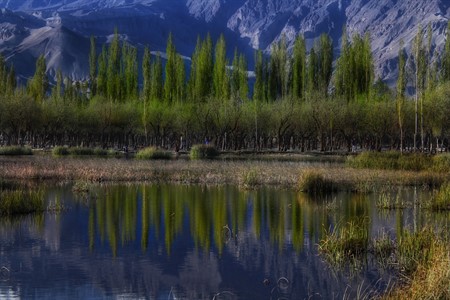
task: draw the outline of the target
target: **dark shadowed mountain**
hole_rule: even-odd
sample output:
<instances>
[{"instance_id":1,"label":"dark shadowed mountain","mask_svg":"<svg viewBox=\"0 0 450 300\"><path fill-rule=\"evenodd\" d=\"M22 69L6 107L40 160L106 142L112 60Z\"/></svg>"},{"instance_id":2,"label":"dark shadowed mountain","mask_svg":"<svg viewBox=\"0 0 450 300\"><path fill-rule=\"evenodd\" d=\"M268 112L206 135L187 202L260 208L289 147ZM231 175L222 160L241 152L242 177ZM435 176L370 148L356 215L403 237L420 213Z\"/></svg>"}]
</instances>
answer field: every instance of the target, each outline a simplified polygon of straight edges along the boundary
<instances>
[{"instance_id":1,"label":"dark shadowed mountain","mask_svg":"<svg viewBox=\"0 0 450 300\"><path fill-rule=\"evenodd\" d=\"M392 84L395 80L397 69L397 54L401 39L409 50L420 23L424 26L431 24L436 48L442 48L445 38L445 31L450 14L450 1L440 0L280 0L93 0L0 0L0 8L4 8L0 16L0 51L15 64L20 74L28 76L33 72L29 65L41 53L45 53L51 73L59 68L77 78L86 78L87 68L88 39L93 34L102 42L106 42L116 27L124 39L140 47L149 45L152 51L163 51L169 31L173 33L178 51L185 56L190 56L195 46L197 36L210 32L214 40L221 33L225 34L230 55L235 47L248 54L251 66L253 49L262 49L269 52L272 44L284 35L291 44L298 34L304 34L310 48L321 33L330 33L338 52L340 38L345 24L348 34L370 32L377 76Z\"/></svg>"}]
</instances>

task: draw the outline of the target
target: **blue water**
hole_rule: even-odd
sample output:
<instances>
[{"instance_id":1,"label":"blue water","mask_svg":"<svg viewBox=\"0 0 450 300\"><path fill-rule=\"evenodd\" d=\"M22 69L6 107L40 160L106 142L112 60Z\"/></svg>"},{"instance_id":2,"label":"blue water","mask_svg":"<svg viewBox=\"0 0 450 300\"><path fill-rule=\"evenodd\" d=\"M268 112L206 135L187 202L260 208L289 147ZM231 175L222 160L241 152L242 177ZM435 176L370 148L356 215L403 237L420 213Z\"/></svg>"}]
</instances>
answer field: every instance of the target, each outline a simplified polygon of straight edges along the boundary
<instances>
[{"instance_id":1,"label":"blue water","mask_svg":"<svg viewBox=\"0 0 450 300\"><path fill-rule=\"evenodd\" d=\"M74 194L70 186L46 188L47 204L58 203L65 208L61 211L10 219L0 219L0 299L32 298L43 299L173 299L341 299L345 296L353 297L359 289L367 292L381 292L394 277L393 273L368 260L356 269L337 270L328 264L318 252L317 245L323 235L324 230L342 222L364 218L369 220L367 230L373 236L383 230L394 236L401 230L425 224L436 217L419 214L413 207L403 211L380 212L374 205L376 195L364 196L341 194L319 201L294 192L269 189L247 192L234 187L164 186L132 186L93 187L88 194ZM427 193L408 192L403 193L407 201L413 201L413 197L426 197ZM448 225L448 215L442 218ZM333 200L334 206L326 205Z\"/></svg>"}]
</instances>

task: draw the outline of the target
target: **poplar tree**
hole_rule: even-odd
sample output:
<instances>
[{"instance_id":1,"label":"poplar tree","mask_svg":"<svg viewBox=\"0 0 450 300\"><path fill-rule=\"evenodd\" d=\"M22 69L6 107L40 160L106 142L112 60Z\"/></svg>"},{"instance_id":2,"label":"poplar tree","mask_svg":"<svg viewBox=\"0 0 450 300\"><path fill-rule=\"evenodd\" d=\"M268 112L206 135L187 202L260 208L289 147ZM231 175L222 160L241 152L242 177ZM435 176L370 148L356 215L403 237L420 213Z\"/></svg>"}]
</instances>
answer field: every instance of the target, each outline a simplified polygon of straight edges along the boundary
<instances>
[{"instance_id":1,"label":"poplar tree","mask_svg":"<svg viewBox=\"0 0 450 300\"><path fill-rule=\"evenodd\" d=\"M239 97L240 83L241 83L240 79L239 62L239 55L237 49L238 48L235 48L234 55L232 63L231 87L231 95L234 99L235 98Z\"/></svg>"},{"instance_id":2,"label":"poplar tree","mask_svg":"<svg viewBox=\"0 0 450 300\"><path fill-rule=\"evenodd\" d=\"M445 44L442 56L442 81L450 81L450 22L448 22L447 27Z\"/></svg>"},{"instance_id":3,"label":"poplar tree","mask_svg":"<svg viewBox=\"0 0 450 300\"><path fill-rule=\"evenodd\" d=\"M318 66L318 58L315 51L314 46L310 51L309 57L308 60L307 79L308 83L308 89L309 93L310 93L317 90L318 88L318 71L319 73Z\"/></svg>"},{"instance_id":4,"label":"poplar tree","mask_svg":"<svg viewBox=\"0 0 450 300\"><path fill-rule=\"evenodd\" d=\"M123 79L122 83L125 86L121 87L122 91L122 97L126 100L132 99L137 99L138 91L138 77L137 54L137 48L133 47L127 43L124 43L122 49L122 74Z\"/></svg>"},{"instance_id":5,"label":"poplar tree","mask_svg":"<svg viewBox=\"0 0 450 300\"><path fill-rule=\"evenodd\" d=\"M150 97L152 101L159 101L163 100L163 70L160 53L158 53L155 59L152 63L151 68L151 82L150 87L151 95Z\"/></svg>"},{"instance_id":6,"label":"poplar tree","mask_svg":"<svg viewBox=\"0 0 450 300\"><path fill-rule=\"evenodd\" d=\"M247 100L248 98L248 91L249 93L248 84L248 76L247 71L248 73L248 68L246 60L244 55L242 53L239 57L239 96L241 100Z\"/></svg>"},{"instance_id":7,"label":"poplar tree","mask_svg":"<svg viewBox=\"0 0 450 300\"><path fill-rule=\"evenodd\" d=\"M91 95L94 96L96 95L96 84L97 64L96 41L95 36L91 36L90 41L90 52L89 59L90 73L89 71L90 77L90 87Z\"/></svg>"},{"instance_id":8,"label":"poplar tree","mask_svg":"<svg viewBox=\"0 0 450 300\"><path fill-rule=\"evenodd\" d=\"M221 35L216 44L215 51L215 56L213 70L213 81L214 95L216 98L229 99L228 90L228 82L227 73L226 44L223 35Z\"/></svg>"},{"instance_id":9,"label":"poplar tree","mask_svg":"<svg viewBox=\"0 0 450 300\"><path fill-rule=\"evenodd\" d=\"M399 62L398 65L397 93L396 104L397 113L400 132L400 151L403 152L404 134L404 107L406 86L407 82L406 77L406 60L403 39L400 42L400 49L398 55Z\"/></svg>"},{"instance_id":10,"label":"poplar tree","mask_svg":"<svg viewBox=\"0 0 450 300\"><path fill-rule=\"evenodd\" d=\"M255 82L254 86L253 97L254 101L260 102L266 100L266 98L265 93L266 95L265 86L266 81L265 70L265 63L262 51L258 49L255 53Z\"/></svg>"},{"instance_id":11,"label":"poplar tree","mask_svg":"<svg viewBox=\"0 0 450 300\"><path fill-rule=\"evenodd\" d=\"M172 38L172 34L169 34L166 50L167 59L165 67L164 95L164 100L167 102L173 102L176 97L176 50Z\"/></svg>"},{"instance_id":12,"label":"poplar tree","mask_svg":"<svg viewBox=\"0 0 450 300\"><path fill-rule=\"evenodd\" d=\"M182 102L185 98L186 90L185 83L186 79L185 70L185 66L184 61L181 55L177 54L176 57L176 98L177 102Z\"/></svg>"},{"instance_id":13,"label":"poplar tree","mask_svg":"<svg viewBox=\"0 0 450 300\"><path fill-rule=\"evenodd\" d=\"M151 93L151 55L150 51L148 47L145 47L144 52L142 64L143 85L143 89L142 93L144 101L146 102L150 101Z\"/></svg>"},{"instance_id":14,"label":"poplar tree","mask_svg":"<svg viewBox=\"0 0 450 300\"><path fill-rule=\"evenodd\" d=\"M107 91L108 97L112 100L119 100L121 92L121 74L120 70L121 64L120 57L121 59L120 50L120 44L119 37L117 29L115 29L114 36L111 43L109 47L108 65L107 74Z\"/></svg>"},{"instance_id":15,"label":"poplar tree","mask_svg":"<svg viewBox=\"0 0 450 300\"><path fill-rule=\"evenodd\" d=\"M292 82L292 93L295 98L299 99L303 98L305 94L306 84L306 46L304 38L302 36L298 36L294 44L293 56L292 77L293 77Z\"/></svg>"},{"instance_id":16,"label":"poplar tree","mask_svg":"<svg viewBox=\"0 0 450 300\"><path fill-rule=\"evenodd\" d=\"M319 81L318 86L320 91L326 96L328 89L333 71L332 67L333 59L333 46L332 41L328 34L323 33L320 37L319 41L318 62L318 69Z\"/></svg>"},{"instance_id":17,"label":"poplar tree","mask_svg":"<svg viewBox=\"0 0 450 300\"><path fill-rule=\"evenodd\" d=\"M42 54L36 61L36 70L34 75L29 82L29 86L28 88L30 96L34 98L37 103L42 103L46 95L47 90L49 85L48 80L46 73L46 62L45 58Z\"/></svg>"},{"instance_id":18,"label":"poplar tree","mask_svg":"<svg viewBox=\"0 0 450 300\"><path fill-rule=\"evenodd\" d=\"M415 74L415 86L416 90L415 99L415 120L414 143L414 149L417 150L417 142L419 119L419 99L422 107L422 94L425 84L424 80L425 80L426 67L425 56L425 50L423 44L423 31L422 26L420 23L419 26L418 31L414 40L413 49L414 66Z\"/></svg>"},{"instance_id":19,"label":"poplar tree","mask_svg":"<svg viewBox=\"0 0 450 300\"><path fill-rule=\"evenodd\" d=\"M108 87L107 83L108 79L107 77L108 75L108 56L107 51L105 46L103 46L100 54L98 58L98 62L97 81L96 79L97 87L97 92L98 94L106 97L108 94L107 95Z\"/></svg>"}]
</instances>

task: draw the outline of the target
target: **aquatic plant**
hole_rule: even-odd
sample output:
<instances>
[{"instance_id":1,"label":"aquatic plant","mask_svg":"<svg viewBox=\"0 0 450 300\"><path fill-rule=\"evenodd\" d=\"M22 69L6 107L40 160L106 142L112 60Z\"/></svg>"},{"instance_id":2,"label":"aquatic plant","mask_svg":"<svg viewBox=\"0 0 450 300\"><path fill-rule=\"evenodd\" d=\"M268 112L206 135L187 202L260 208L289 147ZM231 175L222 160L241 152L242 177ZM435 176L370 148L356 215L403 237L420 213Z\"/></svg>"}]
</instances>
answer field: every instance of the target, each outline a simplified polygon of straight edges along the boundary
<instances>
[{"instance_id":1,"label":"aquatic plant","mask_svg":"<svg viewBox=\"0 0 450 300\"><path fill-rule=\"evenodd\" d=\"M260 185L260 181L258 173L260 173L258 171L254 169L249 169L251 170L248 170L243 173L240 185L246 189L253 189Z\"/></svg>"}]
</instances>

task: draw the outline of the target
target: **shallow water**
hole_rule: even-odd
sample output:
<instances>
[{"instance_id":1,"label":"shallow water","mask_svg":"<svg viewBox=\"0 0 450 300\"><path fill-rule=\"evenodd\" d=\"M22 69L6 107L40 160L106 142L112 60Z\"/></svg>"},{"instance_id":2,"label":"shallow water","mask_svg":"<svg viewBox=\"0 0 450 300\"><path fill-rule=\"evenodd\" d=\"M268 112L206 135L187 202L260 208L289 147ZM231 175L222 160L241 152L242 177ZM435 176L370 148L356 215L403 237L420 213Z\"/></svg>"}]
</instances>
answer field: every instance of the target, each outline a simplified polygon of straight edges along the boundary
<instances>
[{"instance_id":1,"label":"shallow water","mask_svg":"<svg viewBox=\"0 0 450 300\"><path fill-rule=\"evenodd\" d=\"M216 187L162 185L158 186L131 185L127 186L108 186L91 188L89 193L73 194L71 186L47 188L46 196L49 207L64 207L62 211L11 219L0 219L0 298L105 299L127 298L174 299L341 299L345 296L353 298L358 290L368 292L384 290L389 282L396 279L393 272L374 263L368 258L360 266L339 270L330 266L318 252L317 245L326 229L354 220L366 220L365 230L373 237L384 231L394 238L406 229L417 230L426 225L449 226L449 214L431 214L420 209L414 203L430 196L430 192L413 189L394 190L410 206L403 210L378 210L375 204L380 195L374 194L366 196L342 193L323 199L313 199L293 191L269 189L247 192L232 186Z\"/></svg>"}]
</instances>

